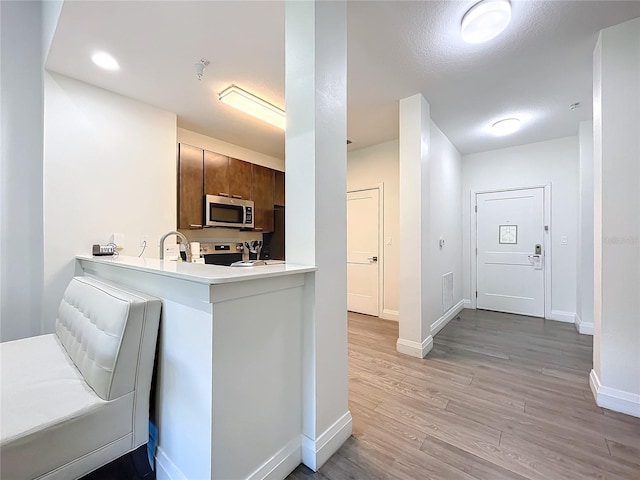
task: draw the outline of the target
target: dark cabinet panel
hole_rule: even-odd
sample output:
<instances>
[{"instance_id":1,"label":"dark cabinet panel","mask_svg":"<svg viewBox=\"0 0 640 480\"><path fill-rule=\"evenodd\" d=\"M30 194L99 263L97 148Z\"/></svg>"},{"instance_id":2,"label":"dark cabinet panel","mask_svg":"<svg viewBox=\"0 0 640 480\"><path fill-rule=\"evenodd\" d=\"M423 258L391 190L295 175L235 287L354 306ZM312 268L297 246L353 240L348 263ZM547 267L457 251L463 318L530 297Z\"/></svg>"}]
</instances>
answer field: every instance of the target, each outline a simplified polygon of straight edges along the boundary
<instances>
[{"instance_id":1,"label":"dark cabinet panel","mask_svg":"<svg viewBox=\"0 0 640 480\"><path fill-rule=\"evenodd\" d=\"M261 229L265 232L272 232L274 227L273 208L274 195L273 194L273 178L271 169L261 166L252 164L252 195L255 206L255 229Z\"/></svg>"},{"instance_id":2,"label":"dark cabinet panel","mask_svg":"<svg viewBox=\"0 0 640 480\"><path fill-rule=\"evenodd\" d=\"M252 176L251 163L233 158L229 158L229 193L233 198L251 199L252 190Z\"/></svg>"},{"instance_id":3,"label":"dark cabinet panel","mask_svg":"<svg viewBox=\"0 0 640 480\"><path fill-rule=\"evenodd\" d=\"M230 196L229 185L229 158L226 156L206 151L204 153L204 193L210 195L219 195Z\"/></svg>"},{"instance_id":4,"label":"dark cabinet panel","mask_svg":"<svg viewBox=\"0 0 640 480\"><path fill-rule=\"evenodd\" d=\"M285 173L280 171L275 170L273 171L274 179L274 205L281 206L285 206Z\"/></svg>"},{"instance_id":5,"label":"dark cabinet panel","mask_svg":"<svg viewBox=\"0 0 640 480\"><path fill-rule=\"evenodd\" d=\"M256 229L266 232L274 232L274 205L284 206L284 173L251 163L184 144L179 144L178 151L178 229L203 228L204 195L225 195L231 197L253 200L255 204L254 219Z\"/></svg>"},{"instance_id":6,"label":"dark cabinet panel","mask_svg":"<svg viewBox=\"0 0 640 480\"><path fill-rule=\"evenodd\" d=\"M203 164L204 150L184 144L179 144L178 169L178 228L185 229L202 227L203 221Z\"/></svg>"}]
</instances>

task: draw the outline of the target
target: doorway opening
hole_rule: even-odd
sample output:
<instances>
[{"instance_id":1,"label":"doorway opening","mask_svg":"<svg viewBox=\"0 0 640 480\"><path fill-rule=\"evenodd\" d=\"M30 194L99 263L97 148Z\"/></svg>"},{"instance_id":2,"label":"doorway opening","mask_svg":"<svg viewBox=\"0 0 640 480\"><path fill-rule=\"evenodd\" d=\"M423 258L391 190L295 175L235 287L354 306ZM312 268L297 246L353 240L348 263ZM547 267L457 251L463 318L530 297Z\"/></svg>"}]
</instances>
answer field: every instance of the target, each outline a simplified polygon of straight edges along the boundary
<instances>
[{"instance_id":1,"label":"doorway opening","mask_svg":"<svg viewBox=\"0 0 640 480\"><path fill-rule=\"evenodd\" d=\"M381 256L382 249L380 248L382 219L381 215L382 209L380 203L382 194L380 186L369 188L347 191L347 310L354 312L361 313L378 317L380 312L382 269L383 260Z\"/></svg>"}]
</instances>

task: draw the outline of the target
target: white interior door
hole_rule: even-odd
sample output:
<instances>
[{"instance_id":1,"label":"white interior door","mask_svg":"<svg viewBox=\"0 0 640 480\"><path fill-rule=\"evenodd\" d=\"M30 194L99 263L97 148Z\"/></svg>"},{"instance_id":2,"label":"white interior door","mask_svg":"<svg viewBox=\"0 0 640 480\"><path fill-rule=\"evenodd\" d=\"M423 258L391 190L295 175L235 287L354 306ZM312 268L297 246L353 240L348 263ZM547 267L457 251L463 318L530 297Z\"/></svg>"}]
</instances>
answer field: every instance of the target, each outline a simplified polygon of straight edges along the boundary
<instances>
[{"instance_id":1,"label":"white interior door","mask_svg":"<svg viewBox=\"0 0 640 480\"><path fill-rule=\"evenodd\" d=\"M378 316L379 280L378 254L379 236L379 189L374 189L347 192L347 306L349 311Z\"/></svg>"},{"instance_id":2,"label":"white interior door","mask_svg":"<svg viewBox=\"0 0 640 480\"><path fill-rule=\"evenodd\" d=\"M532 188L528 189L476 194L477 214L477 308L541 317L544 317L544 188Z\"/></svg>"}]
</instances>

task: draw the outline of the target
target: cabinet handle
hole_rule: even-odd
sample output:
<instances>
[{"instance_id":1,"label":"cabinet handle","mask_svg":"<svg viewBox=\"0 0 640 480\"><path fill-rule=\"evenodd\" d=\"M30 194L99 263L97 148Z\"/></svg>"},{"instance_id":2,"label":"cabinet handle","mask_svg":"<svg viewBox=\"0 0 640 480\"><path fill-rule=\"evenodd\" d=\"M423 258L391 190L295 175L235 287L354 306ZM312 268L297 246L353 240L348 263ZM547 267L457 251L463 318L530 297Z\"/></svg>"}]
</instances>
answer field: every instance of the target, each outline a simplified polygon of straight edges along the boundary
<instances>
[{"instance_id":1,"label":"cabinet handle","mask_svg":"<svg viewBox=\"0 0 640 480\"><path fill-rule=\"evenodd\" d=\"M194 229L198 228L202 228L202 225L200 224L190 224L189 228Z\"/></svg>"},{"instance_id":2,"label":"cabinet handle","mask_svg":"<svg viewBox=\"0 0 640 480\"><path fill-rule=\"evenodd\" d=\"M238 199L242 199L243 197L240 195L232 195L232 198Z\"/></svg>"},{"instance_id":3,"label":"cabinet handle","mask_svg":"<svg viewBox=\"0 0 640 480\"><path fill-rule=\"evenodd\" d=\"M217 194L220 196L227 197L229 197L229 194L227 193L223 193L221 192Z\"/></svg>"}]
</instances>

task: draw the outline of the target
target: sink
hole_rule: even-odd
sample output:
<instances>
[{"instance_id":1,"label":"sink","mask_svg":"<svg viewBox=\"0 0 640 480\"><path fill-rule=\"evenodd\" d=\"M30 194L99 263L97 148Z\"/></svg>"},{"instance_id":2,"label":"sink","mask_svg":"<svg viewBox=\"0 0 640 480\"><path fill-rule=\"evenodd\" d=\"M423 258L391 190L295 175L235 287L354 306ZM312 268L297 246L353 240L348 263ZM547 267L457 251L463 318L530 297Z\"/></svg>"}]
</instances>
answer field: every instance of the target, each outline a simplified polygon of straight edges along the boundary
<instances>
[{"instance_id":1,"label":"sink","mask_svg":"<svg viewBox=\"0 0 640 480\"><path fill-rule=\"evenodd\" d=\"M257 266L266 265L265 261L263 260L248 260L244 261L239 261L235 262L230 265L232 267L252 267Z\"/></svg>"}]
</instances>

